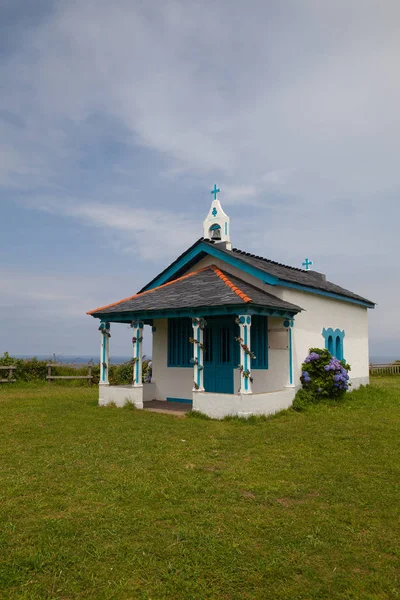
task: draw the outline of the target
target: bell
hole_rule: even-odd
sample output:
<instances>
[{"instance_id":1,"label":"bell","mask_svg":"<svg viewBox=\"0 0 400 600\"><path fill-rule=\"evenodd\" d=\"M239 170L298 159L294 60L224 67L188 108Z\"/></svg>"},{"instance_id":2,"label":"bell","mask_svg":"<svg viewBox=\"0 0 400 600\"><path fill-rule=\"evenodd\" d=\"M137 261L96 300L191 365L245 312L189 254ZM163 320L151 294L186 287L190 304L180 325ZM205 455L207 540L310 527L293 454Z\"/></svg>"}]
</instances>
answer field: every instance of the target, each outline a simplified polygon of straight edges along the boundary
<instances>
[{"instance_id":1,"label":"bell","mask_svg":"<svg viewBox=\"0 0 400 600\"><path fill-rule=\"evenodd\" d=\"M221 232L220 228L215 228L217 229L213 229L212 232L211 239L214 240L221 240Z\"/></svg>"}]
</instances>

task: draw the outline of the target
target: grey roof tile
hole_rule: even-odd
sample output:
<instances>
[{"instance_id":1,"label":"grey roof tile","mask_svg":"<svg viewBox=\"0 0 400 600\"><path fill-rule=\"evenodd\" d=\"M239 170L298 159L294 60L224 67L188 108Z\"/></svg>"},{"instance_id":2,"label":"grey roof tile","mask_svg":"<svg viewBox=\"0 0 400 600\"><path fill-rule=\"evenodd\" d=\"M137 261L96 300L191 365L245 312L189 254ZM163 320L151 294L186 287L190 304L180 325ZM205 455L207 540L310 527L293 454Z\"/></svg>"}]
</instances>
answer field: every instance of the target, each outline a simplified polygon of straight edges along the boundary
<instances>
[{"instance_id":1,"label":"grey roof tile","mask_svg":"<svg viewBox=\"0 0 400 600\"><path fill-rule=\"evenodd\" d=\"M326 280L325 276L314 271L307 271L279 263L235 248L231 251L224 249L222 244L217 244L206 239L200 238L165 269L150 281L142 290L152 285L160 276L165 274L171 267L177 264L193 249L201 244L212 245L216 245L220 251L236 258L265 272L276 277L282 281L299 285L306 286L310 288L336 294L340 296L365 303L373 308L375 303L340 286ZM185 264L174 276L178 276L190 265L198 261L199 257Z\"/></svg>"},{"instance_id":2,"label":"grey roof tile","mask_svg":"<svg viewBox=\"0 0 400 600\"><path fill-rule=\"evenodd\" d=\"M89 313L94 316L126 312L134 312L205 307L212 307L228 305L246 305L250 304L234 291L231 286L218 275L218 270L224 276L245 295L251 299L251 303L263 307L297 313L302 309L298 306L282 300L275 296L247 283L239 278L230 275L217 269L213 265L158 287L146 292L140 293L130 298L108 306L99 308Z\"/></svg>"}]
</instances>

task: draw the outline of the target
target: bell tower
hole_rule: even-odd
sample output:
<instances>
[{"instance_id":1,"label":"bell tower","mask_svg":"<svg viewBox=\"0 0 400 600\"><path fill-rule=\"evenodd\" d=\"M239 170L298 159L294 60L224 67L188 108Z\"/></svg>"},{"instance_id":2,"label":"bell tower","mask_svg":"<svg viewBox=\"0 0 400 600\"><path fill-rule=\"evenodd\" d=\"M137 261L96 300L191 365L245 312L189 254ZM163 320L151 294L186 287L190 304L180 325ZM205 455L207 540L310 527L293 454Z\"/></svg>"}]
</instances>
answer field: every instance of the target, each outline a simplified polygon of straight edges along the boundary
<instances>
[{"instance_id":1,"label":"bell tower","mask_svg":"<svg viewBox=\"0 0 400 600\"><path fill-rule=\"evenodd\" d=\"M215 185L211 193L214 197L208 214L204 222L204 231L203 236L205 239L209 239L217 243L225 243L226 249L231 250L232 248L230 237L230 219L223 210L220 202L218 198L218 194L221 190Z\"/></svg>"}]
</instances>

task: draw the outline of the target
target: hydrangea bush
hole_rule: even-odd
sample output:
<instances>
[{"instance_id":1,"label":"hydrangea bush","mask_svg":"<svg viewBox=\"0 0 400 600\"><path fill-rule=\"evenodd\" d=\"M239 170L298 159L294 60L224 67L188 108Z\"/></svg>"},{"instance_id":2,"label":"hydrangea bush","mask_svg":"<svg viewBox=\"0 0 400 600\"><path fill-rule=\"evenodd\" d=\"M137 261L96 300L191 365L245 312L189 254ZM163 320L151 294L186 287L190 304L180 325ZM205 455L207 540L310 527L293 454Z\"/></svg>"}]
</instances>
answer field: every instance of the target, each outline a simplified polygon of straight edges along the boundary
<instances>
[{"instance_id":1,"label":"hydrangea bush","mask_svg":"<svg viewBox=\"0 0 400 600\"><path fill-rule=\"evenodd\" d=\"M294 408L301 408L304 403L317 402L323 398L334 399L343 396L350 386L349 377L350 366L344 361L340 361L336 358L326 349L311 348L302 365L302 374L300 378L302 385L302 390L299 391L294 402Z\"/></svg>"}]
</instances>

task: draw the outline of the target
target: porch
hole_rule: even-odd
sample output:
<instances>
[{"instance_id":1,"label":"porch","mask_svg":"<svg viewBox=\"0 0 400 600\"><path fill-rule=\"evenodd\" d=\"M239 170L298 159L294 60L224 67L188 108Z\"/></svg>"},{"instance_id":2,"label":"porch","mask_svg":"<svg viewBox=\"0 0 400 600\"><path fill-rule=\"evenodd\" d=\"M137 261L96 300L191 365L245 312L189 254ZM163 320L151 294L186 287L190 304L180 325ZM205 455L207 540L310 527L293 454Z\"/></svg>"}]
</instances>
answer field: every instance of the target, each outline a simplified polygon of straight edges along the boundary
<instances>
[{"instance_id":1,"label":"porch","mask_svg":"<svg viewBox=\"0 0 400 600\"><path fill-rule=\"evenodd\" d=\"M111 306L96 310L91 314L101 319L101 375L99 401L101 405L113 403L120 407L129 402L142 409L154 401L180 404L214 418L222 418L228 415L270 414L291 405L294 396L292 328L294 324L294 316L300 308L224 273L213 267L209 267L162 286ZM113 323L129 323L133 331L133 381L131 386L110 386L108 380L109 337ZM151 383L142 383L142 354L144 325L150 325L152 333L152 364L153 370Z\"/></svg>"}]
</instances>

